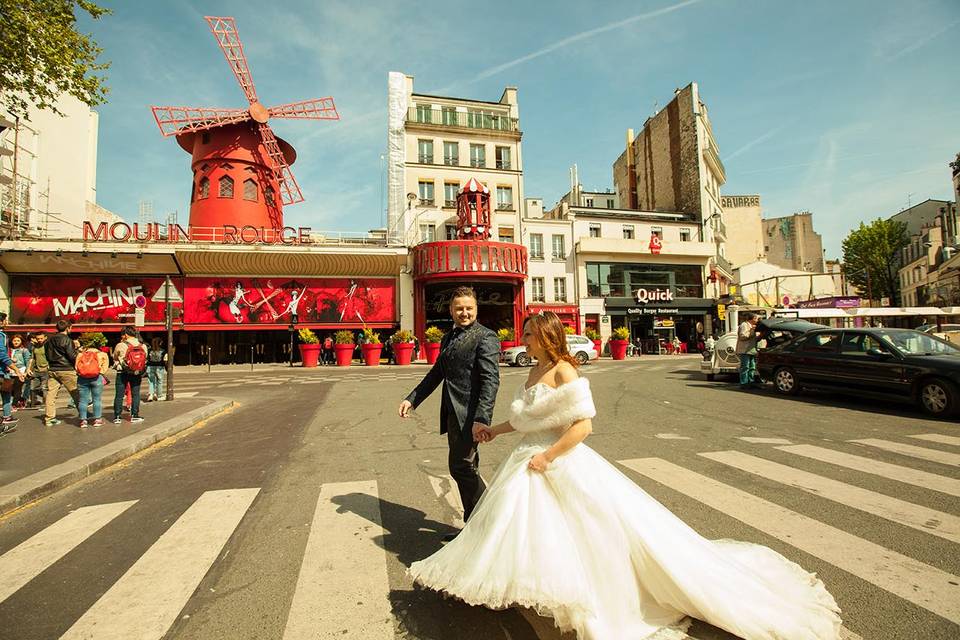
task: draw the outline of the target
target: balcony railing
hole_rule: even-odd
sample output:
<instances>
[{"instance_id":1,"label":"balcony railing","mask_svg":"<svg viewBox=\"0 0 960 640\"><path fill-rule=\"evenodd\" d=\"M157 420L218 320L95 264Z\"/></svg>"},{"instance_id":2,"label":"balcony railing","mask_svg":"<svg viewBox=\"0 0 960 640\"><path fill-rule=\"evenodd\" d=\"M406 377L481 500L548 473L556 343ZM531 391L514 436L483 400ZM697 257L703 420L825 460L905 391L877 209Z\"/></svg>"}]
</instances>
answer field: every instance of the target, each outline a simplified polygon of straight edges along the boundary
<instances>
[{"instance_id":1,"label":"balcony railing","mask_svg":"<svg viewBox=\"0 0 960 640\"><path fill-rule=\"evenodd\" d=\"M418 107L410 107L408 112L407 122L421 124L501 131L519 132L518 119L506 115L477 112L469 112L435 109L425 109Z\"/></svg>"}]
</instances>

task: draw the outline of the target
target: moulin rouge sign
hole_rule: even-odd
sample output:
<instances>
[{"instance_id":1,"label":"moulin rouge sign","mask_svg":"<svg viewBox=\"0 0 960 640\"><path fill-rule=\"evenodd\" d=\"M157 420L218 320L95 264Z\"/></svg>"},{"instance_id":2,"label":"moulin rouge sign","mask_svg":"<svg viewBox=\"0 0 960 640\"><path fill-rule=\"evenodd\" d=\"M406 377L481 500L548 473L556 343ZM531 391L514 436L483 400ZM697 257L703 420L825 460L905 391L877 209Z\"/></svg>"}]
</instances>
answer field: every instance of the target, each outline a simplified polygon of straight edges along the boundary
<instances>
[{"instance_id":1,"label":"moulin rouge sign","mask_svg":"<svg viewBox=\"0 0 960 640\"><path fill-rule=\"evenodd\" d=\"M102 222L95 226L86 220L83 224L83 241L88 242L133 242L150 243L211 242L244 245L267 244L302 245L311 244L310 227L284 227L275 229L264 227L225 225L218 227L194 227L189 225L185 228L179 224L139 223L128 224L123 222L108 223Z\"/></svg>"}]
</instances>

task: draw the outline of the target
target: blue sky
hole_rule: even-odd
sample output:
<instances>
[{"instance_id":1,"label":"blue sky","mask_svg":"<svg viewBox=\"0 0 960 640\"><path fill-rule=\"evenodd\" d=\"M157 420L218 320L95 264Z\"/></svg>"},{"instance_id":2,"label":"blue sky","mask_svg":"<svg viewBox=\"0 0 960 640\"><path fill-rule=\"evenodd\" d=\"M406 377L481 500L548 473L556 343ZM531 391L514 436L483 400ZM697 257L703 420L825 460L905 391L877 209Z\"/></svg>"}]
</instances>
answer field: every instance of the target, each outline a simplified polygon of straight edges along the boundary
<instances>
[{"instance_id":1,"label":"blue sky","mask_svg":"<svg viewBox=\"0 0 960 640\"><path fill-rule=\"evenodd\" d=\"M202 16L234 15L260 98L266 105L333 95L341 121L272 121L275 132L295 145L299 157L293 169L307 200L284 210L287 223L327 230L364 231L382 224L381 155L385 147L387 72L395 69L415 76L415 91L497 101L506 85L518 86L527 196L540 196L549 206L568 189L568 167L577 162L585 189L612 187L611 165L623 148L626 128L636 128L691 80L699 83L729 177L722 194L760 193L767 218L809 209L830 257L839 255L841 238L861 221L886 216L927 198L949 199L951 191L949 163L960 149L960 77L956 65L956 44L960 39L960 4L957 0L768 2L764 0L660 0L624 2L372 2L367 1L203 2L172 1L156 2L101 2L115 12L99 21L80 24L98 40L112 66L109 72L110 100L100 111L98 203L133 220L140 200L153 200L156 216L177 209L184 220L189 209L189 158L172 139L162 138L149 111L149 105L244 107L246 102Z\"/></svg>"}]
</instances>

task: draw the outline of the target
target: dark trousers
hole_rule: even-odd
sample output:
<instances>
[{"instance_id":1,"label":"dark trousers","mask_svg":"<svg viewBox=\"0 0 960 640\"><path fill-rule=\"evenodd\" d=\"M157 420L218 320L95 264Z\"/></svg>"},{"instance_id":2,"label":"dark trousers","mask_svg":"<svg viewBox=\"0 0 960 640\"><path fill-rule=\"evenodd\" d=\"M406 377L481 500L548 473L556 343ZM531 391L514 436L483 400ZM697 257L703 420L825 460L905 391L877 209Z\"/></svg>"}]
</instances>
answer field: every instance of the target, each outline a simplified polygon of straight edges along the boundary
<instances>
[{"instance_id":1,"label":"dark trousers","mask_svg":"<svg viewBox=\"0 0 960 640\"><path fill-rule=\"evenodd\" d=\"M447 419L449 453L448 462L451 475L457 484L464 510L464 520L468 519L486 487L478 471L480 460L477 444L472 439L472 425L468 428L461 428L454 416Z\"/></svg>"},{"instance_id":2,"label":"dark trousers","mask_svg":"<svg viewBox=\"0 0 960 640\"><path fill-rule=\"evenodd\" d=\"M114 417L120 417L122 412L126 385L129 384L131 393L131 417L139 417L140 401L140 388L143 375L134 375L122 372L118 372L115 382Z\"/></svg>"}]
</instances>

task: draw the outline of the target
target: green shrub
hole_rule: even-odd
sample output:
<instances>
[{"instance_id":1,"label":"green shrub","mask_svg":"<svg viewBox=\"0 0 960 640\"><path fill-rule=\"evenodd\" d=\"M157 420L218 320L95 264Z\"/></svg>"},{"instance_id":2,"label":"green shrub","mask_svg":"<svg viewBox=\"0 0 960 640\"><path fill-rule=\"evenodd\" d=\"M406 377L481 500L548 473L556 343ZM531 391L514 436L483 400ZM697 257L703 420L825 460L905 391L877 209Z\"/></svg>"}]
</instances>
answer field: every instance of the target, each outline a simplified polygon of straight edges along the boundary
<instances>
[{"instance_id":1,"label":"green shrub","mask_svg":"<svg viewBox=\"0 0 960 640\"><path fill-rule=\"evenodd\" d=\"M85 348L93 347L94 348L99 348L107 345L108 343L107 339L103 333L99 332L85 332L80 335L79 340L80 344Z\"/></svg>"},{"instance_id":2,"label":"green shrub","mask_svg":"<svg viewBox=\"0 0 960 640\"><path fill-rule=\"evenodd\" d=\"M414 343L414 336L412 332L406 329L402 329L397 331L392 335L390 339L393 344L406 343Z\"/></svg>"},{"instance_id":3,"label":"green shrub","mask_svg":"<svg viewBox=\"0 0 960 640\"><path fill-rule=\"evenodd\" d=\"M435 326L431 326L426 329L424 336L426 342L431 343L437 343L441 342L444 334L442 330Z\"/></svg>"},{"instance_id":4,"label":"green shrub","mask_svg":"<svg viewBox=\"0 0 960 640\"><path fill-rule=\"evenodd\" d=\"M370 344L381 344L381 340L379 334L369 328L365 328L362 335L361 340L363 343Z\"/></svg>"},{"instance_id":5,"label":"green shrub","mask_svg":"<svg viewBox=\"0 0 960 640\"><path fill-rule=\"evenodd\" d=\"M515 334L514 329L510 328L502 328L497 331L498 338L501 342L512 341L515 339Z\"/></svg>"},{"instance_id":6,"label":"green shrub","mask_svg":"<svg viewBox=\"0 0 960 640\"><path fill-rule=\"evenodd\" d=\"M306 328L298 329L298 333L300 341L305 344L318 344L319 340L318 336L310 329Z\"/></svg>"},{"instance_id":7,"label":"green shrub","mask_svg":"<svg viewBox=\"0 0 960 640\"><path fill-rule=\"evenodd\" d=\"M352 332L348 330L338 330L334 335L334 342L337 344L354 344L354 336Z\"/></svg>"},{"instance_id":8,"label":"green shrub","mask_svg":"<svg viewBox=\"0 0 960 640\"><path fill-rule=\"evenodd\" d=\"M628 340L630 335L629 330L625 327L620 327L613 330L613 335L614 339L621 340Z\"/></svg>"},{"instance_id":9,"label":"green shrub","mask_svg":"<svg viewBox=\"0 0 960 640\"><path fill-rule=\"evenodd\" d=\"M591 328L588 328L585 333L586 337L591 340L601 340L601 334L597 331Z\"/></svg>"},{"instance_id":10,"label":"green shrub","mask_svg":"<svg viewBox=\"0 0 960 640\"><path fill-rule=\"evenodd\" d=\"M564 325L564 330L565 334L570 335L575 335L575 328L568 325Z\"/></svg>"}]
</instances>

